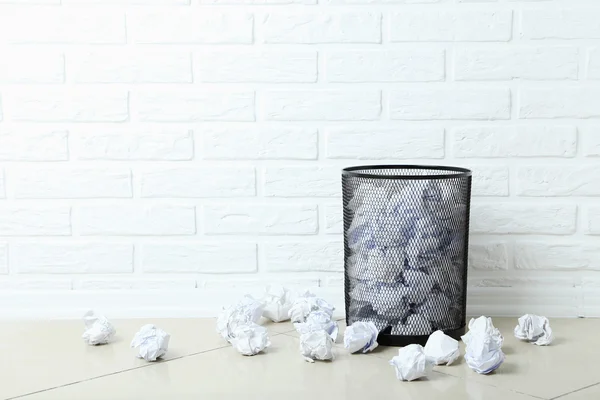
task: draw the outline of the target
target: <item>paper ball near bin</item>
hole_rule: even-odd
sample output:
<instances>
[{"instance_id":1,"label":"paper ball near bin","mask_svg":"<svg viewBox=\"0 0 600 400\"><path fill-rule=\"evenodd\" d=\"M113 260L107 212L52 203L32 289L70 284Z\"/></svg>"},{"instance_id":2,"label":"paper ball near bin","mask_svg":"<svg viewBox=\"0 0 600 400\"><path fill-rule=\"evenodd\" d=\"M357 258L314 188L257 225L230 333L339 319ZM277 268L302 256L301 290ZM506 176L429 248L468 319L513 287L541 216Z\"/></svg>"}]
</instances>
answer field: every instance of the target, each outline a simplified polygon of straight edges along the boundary
<instances>
[{"instance_id":1,"label":"paper ball near bin","mask_svg":"<svg viewBox=\"0 0 600 400\"><path fill-rule=\"evenodd\" d=\"M440 330L457 340L465 333L469 219L472 175L469 169L443 166L379 165L349 167L342 171L344 232L346 324L350 325L357 321L372 321L381 331L378 340L379 344L402 346L413 343L425 344L430 333Z\"/></svg>"}]
</instances>

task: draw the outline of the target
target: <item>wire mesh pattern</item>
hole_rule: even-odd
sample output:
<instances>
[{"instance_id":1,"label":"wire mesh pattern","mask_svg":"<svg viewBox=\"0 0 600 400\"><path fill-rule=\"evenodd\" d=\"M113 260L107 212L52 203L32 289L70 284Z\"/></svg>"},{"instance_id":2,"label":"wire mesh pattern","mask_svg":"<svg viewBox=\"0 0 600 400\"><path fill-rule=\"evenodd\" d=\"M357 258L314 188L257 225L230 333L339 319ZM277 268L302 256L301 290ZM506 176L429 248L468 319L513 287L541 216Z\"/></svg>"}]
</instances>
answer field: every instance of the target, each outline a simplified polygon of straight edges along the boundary
<instances>
[{"instance_id":1,"label":"wire mesh pattern","mask_svg":"<svg viewBox=\"0 0 600 400\"><path fill-rule=\"evenodd\" d=\"M465 169L448 167L410 166L367 166L347 168L342 173L344 217L345 270L345 300L347 325L359 321L372 321L381 331L378 341L382 344L397 345L425 342L429 334L439 329L454 337L460 336L464 331L466 320L466 291L469 214L471 187L471 172Z\"/></svg>"}]
</instances>

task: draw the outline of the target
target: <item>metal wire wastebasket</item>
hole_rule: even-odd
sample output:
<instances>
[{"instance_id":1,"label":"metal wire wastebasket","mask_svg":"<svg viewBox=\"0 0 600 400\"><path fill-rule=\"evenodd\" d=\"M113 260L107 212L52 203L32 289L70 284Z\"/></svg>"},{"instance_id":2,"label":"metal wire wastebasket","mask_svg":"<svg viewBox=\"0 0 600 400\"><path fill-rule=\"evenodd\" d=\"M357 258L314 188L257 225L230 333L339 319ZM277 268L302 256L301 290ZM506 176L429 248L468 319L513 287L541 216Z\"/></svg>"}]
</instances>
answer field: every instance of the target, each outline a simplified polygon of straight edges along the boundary
<instances>
[{"instance_id":1,"label":"metal wire wastebasket","mask_svg":"<svg viewBox=\"0 0 600 400\"><path fill-rule=\"evenodd\" d=\"M465 332L466 310L469 220L472 171L463 168L439 166L395 165L345 167L342 173L345 265L345 300L346 322L349 325L357 321L372 321L381 330L377 341L383 345L403 346L412 343L424 344L431 333L439 329L457 339Z\"/></svg>"}]
</instances>

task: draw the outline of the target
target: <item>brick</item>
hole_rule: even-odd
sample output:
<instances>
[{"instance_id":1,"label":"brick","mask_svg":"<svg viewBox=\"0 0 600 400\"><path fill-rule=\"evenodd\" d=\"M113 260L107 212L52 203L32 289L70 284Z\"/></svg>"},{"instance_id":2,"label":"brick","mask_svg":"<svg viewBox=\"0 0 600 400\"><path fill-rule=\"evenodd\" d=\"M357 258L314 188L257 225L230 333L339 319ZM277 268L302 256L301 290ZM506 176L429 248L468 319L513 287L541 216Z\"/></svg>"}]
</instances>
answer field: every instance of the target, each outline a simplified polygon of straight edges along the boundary
<instances>
[{"instance_id":1,"label":"brick","mask_svg":"<svg viewBox=\"0 0 600 400\"><path fill-rule=\"evenodd\" d=\"M472 186L472 196L509 196L509 173L508 168L500 166L472 166L473 175Z\"/></svg>"},{"instance_id":2,"label":"brick","mask_svg":"<svg viewBox=\"0 0 600 400\"><path fill-rule=\"evenodd\" d=\"M600 196L600 168L596 166L546 166L538 166L522 167L518 169L517 180L517 193L521 196Z\"/></svg>"},{"instance_id":3,"label":"brick","mask_svg":"<svg viewBox=\"0 0 600 400\"><path fill-rule=\"evenodd\" d=\"M523 87L520 91L520 101L519 118L525 119L546 118L591 118L600 117L600 107L597 107L596 100L600 94L600 90L588 87L577 87L527 88Z\"/></svg>"},{"instance_id":4,"label":"brick","mask_svg":"<svg viewBox=\"0 0 600 400\"><path fill-rule=\"evenodd\" d=\"M63 83L65 78L64 67L64 59L62 54L54 51L45 51L37 48L35 51L20 49L18 50L2 51L2 63L0 63L0 83L11 84L31 84L54 83Z\"/></svg>"},{"instance_id":5,"label":"brick","mask_svg":"<svg viewBox=\"0 0 600 400\"><path fill-rule=\"evenodd\" d=\"M186 206L168 206L164 205L148 206L113 205L105 206L86 206L79 208L77 221L81 235L91 236L108 235L192 235L196 234L195 213L194 207Z\"/></svg>"},{"instance_id":6,"label":"brick","mask_svg":"<svg viewBox=\"0 0 600 400\"><path fill-rule=\"evenodd\" d=\"M341 276L336 276L328 277L322 282L321 286L326 287L343 287L344 283L344 279L343 275Z\"/></svg>"},{"instance_id":7,"label":"brick","mask_svg":"<svg viewBox=\"0 0 600 400\"><path fill-rule=\"evenodd\" d=\"M102 10L98 9L90 10L81 9L73 10L62 8L52 8L46 7L34 8L30 7L21 9L11 9L7 12L0 14L0 43L12 43L23 44L27 43L40 44L122 44L126 42L125 25L125 17L123 13L110 10Z\"/></svg>"},{"instance_id":8,"label":"brick","mask_svg":"<svg viewBox=\"0 0 600 400\"><path fill-rule=\"evenodd\" d=\"M127 160L131 161L160 160L167 161L192 160L194 152L194 145L191 131L184 128L170 127L166 128L143 127L111 128L88 128L72 131L71 140L75 158L82 160Z\"/></svg>"},{"instance_id":9,"label":"brick","mask_svg":"<svg viewBox=\"0 0 600 400\"><path fill-rule=\"evenodd\" d=\"M318 229L318 215L316 206L308 205L296 205L292 204L284 205L275 204L265 205L247 204L243 205L205 205L204 213L205 232L209 234L241 234L264 235L277 235L282 234L299 235L316 234Z\"/></svg>"},{"instance_id":10,"label":"brick","mask_svg":"<svg viewBox=\"0 0 600 400\"><path fill-rule=\"evenodd\" d=\"M587 234L600 235L600 207L589 207L586 214L587 218L587 222L586 231Z\"/></svg>"},{"instance_id":11,"label":"brick","mask_svg":"<svg viewBox=\"0 0 600 400\"><path fill-rule=\"evenodd\" d=\"M470 243L469 250L469 268L477 270L508 270L508 247L506 243L500 242L484 242L482 243Z\"/></svg>"},{"instance_id":12,"label":"brick","mask_svg":"<svg viewBox=\"0 0 600 400\"><path fill-rule=\"evenodd\" d=\"M474 42L499 41L505 42L510 40L512 35L512 12L508 10L499 11L467 10L428 10L418 11L404 10L391 15L391 25L390 35L392 42L437 41L437 42L468 41Z\"/></svg>"},{"instance_id":13,"label":"brick","mask_svg":"<svg viewBox=\"0 0 600 400\"><path fill-rule=\"evenodd\" d=\"M571 243L524 242L517 242L515 248L515 266L517 269L536 270L600 270L600 247L591 244Z\"/></svg>"},{"instance_id":14,"label":"brick","mask_svg":"<svg viewBox=\"0 0 600 400\"><path fill-rule=\"evenodd\" d=\"M510 118L511 103L509 90L500 88L476 89L433 88L435 89L413 89L395 90L390 93L390 118L400 120L502 120Z\"/></svg>"},{"instance_id":15,"label":"brick","mask_svg":"<svg viewBox=\"0 0 600 400\"><path fill-rule=\"evenodd\" d=\"M254 82L277 83L289 82L310 83L317 81L317 53L313 51L269 51L246 50L236 51L228 50L226 51L208 51L196 53L194 57L194 75L196 81L205 82Z\"/></svg>"},{"instance_id":16,"label":"brick","mask_svg":"<svg viewBox=\"0 0 600 400\"><path fill-rule=\"evenodd\" d=\"M14 120L19 121L46 122L121 122L128 119L128 93L122 90L102 89L85 90L75 89L70 90L60 89L48 89L38 90L20 90L4 96L3 100L5 113Z\"/></svg>"},{"instance_id":17,"label":"brick","mask_svg":"<svg viewBox=\"0 0 600 400\"><path fill-rule=\"evenodd\" d=\"M455 80L510 80L514 79L545 80L578 79L578 49L573 47L516 47L512 46L507 48L479 49L458 49L455 54Z\"/></svg>"},{"instance_id":18,"label":"brick","mask_svg":"<svg viewBox=\"0 0 600 400\"><path fill-rule=\"evenodd\" d=\"M413 128L405 127L401 129L381 128L372 127L368 129L343 127L326 129L326 144L327 158L338 159L370 159L374 160L385 159L398 159L429 158L436 159L444 157L444 128Z\"/></svg>"},{"instance_id":19,"label":"brick","mask_svg":"<svg viewBox=\"0 0 600 400\"><path fill-rule=\"evenodd\" d=\"M196 280L193 278L172 279L162 278L149 279L131 278L116 279L112 278L104 279L82 279L74 282L74 289L77 290L166 290L170 291L187 290L196 290Z\"/></svg>"},{"instance_id":20,"label":"brick","mask_svg":"<svg viewBox=\"0 0 600 400\"><path fill-rule=\"evenodd\" d=\"M328 43L381 43L381 17L380 13L364 12L338 12L334 13L322 12L305 12L285 13L275 12L266 14L262 22L262 28L264 32L264 42L269 43L311 44Z\"/></svg>"},{"instance_id":21,"label":"brick","mask_svg":"<svg viewBox=\"0 0 600 400\"><path fill-rule=\"evenodd\" d=\"M234 92L181 89L171 89L169 90L156 90L139 93L133 97L137 110L137 118L142 121L157 122L184 122L207 121L254 121L254 92Z\"/></svg>"},{"instance_id":22,"label":"brick","mask_svg":"<svg viewBox=\"0 0 600 400\"><path fill-rule=\"evenodd\" d=\"M165 243L142 244L141 249L141 264L144 272L151 273L171 273L175 272L194 273L248 273L257 271L257 251L256 244L231 242L233 243L179 243L175 244Z\"/></svg>"},{"instance_id":23,"label":"brick","mask_svg":"<svg viewBox=\"0 0 600 400\"><path fill-rule=\"evenodd\" d=\"M67 55L67 66L70 78L77 83L192 83L191 55L187 52L178 51L150 50L139 51L128 49L96 50L92 52L72 52Z\"/></svg>"},{"instance_id":24,"label":"brick","mask_svg":"<svg viewBox=\"0 0 600 400\"><path fill-rule=\"evenodd\" d=\"M253 18L251 14L231 12L219 12L215 10L182 8L180 9L169 9L168 13L161 11L141 11L135 10L128 13L128 32L134 43L181 44L251 44L253 40Z\"/></svg>"},{"instance_id":25,"label":"brick","mask_svg":"<svg viewBox=\"0 0 600 400\"><path fill-rule=\"evenodd\" d=\"M600 126L592 126L590 127L583 127L581 135L582 135L582 147L585 157L600 157Z\"/></svg>"},{"instance_id":26,"label":"brick","mask_svg":"<svg viewBox=\"0 0 600 400\"><path fill-rule=\"evenodd\" d=\"M265 173L264 188L265 196L282 197L334 197L341 196L341 168L337 167L272 167L266 169Z\"/></svg>"},{"instance_id":27,"label":"brick","mask_svg":"<svg viewBox=\"0 0 600 400\"><path fill-rule=\"evenodd\" d=\"M600 8L556 8L548 7L546 8L526 9L522 10L522 22L521 37L527 39L595 39L600 38L600 27L597 22L600 15Z\"/></svg>"},{"instance_id":28,"label":"brick","mask_svg":"<svg viewBox=\"0 0 600 400\"><path fill-rule=\"evenodd\" d=\"M337 204L335 205L326 205L321 208L324 210L325 220L325 226L324 230L326 234L339 234L343 233L343 219L342 204Z\"/></svg>"},{"instance_id":29,"label":"brick","mask_svg":"<svg viewBox=\"0 0 600 400\"><path fill-rule=\"evenodd\" d=\"M510 203L498 204L490 203L488 204L473 204L471 210L471 232L476 233L522 234L534 233L561 235L574 233L576 229L576 221L577 207L573 205L531 204L516 204Z\"/></svg>"},{"instance_id":30,"label":"brick","mask_svg":"<svg viewBox=\"0 0 600 400\"><path fill-rule=\"evenodd\" d=\"M234 160L245 159L268 160L286 159L313 160L318 157L318 134L316 129L284 126L276 128L246 126L242 128L227 128L223 127L203 129L203 142L202 146L203 158L208 159L227 159Z\"/></svg>"},{"instance_id":31,"label":"brick","mask_svg":"<svg viewBox=\"0 0 600 400\"><path fill-rule=\"evenodd\" d=\"M104 243L41 243L37 242L15 244L10 246L10 263L18 273L63 274L71 273L75 274L102 273L126 273L133 272L133 245Z\"/></svg>"},{"instance_id":32,"label":"brick","mask_svg":"<svg viewBox=\"0 0 600 400\"><path fill-rule=\"evenodd\" d=\"M173 290L184 290L189 289L194 290L196 287L196 280L193 278L185 278L177 279L159 278L149 279L136 277L134 278L87 278L79 279L74 282L74 290Z\"/></svg>"},{"instance_id":33,"label":"brick","mask_svg":"<svg viewBox=\"0 0 600 400\"><path fill-rule=\"evenodd\" d=\"M60 4L62 0L0 0L0 4L17 4L21 5L40 4L50 5L53 4Z\"/></svg>"},{"instance_id":34,"label":"brick","mask_svg":"<svg viewBox=\"0 0 600 400\"><path fill-rule=\"evenodd\" d=\"M230 276L226 276L226 279L216 277L205 281L202 288L209 290L229 290L233 289L242 290L245 292L256 290L260 293L264 293L265 287L265 282L276 285L280 285L292 290L303 291L309 288L314 288L319 287L319 278L313 277L292 277L281 274L269 274L267 275L262 275L258 278L233 278Z\"/></svg>"},{"instance_id":35,"label":"brick","mask_svg":"<svg viewBox=\"0 0 600 400\"><path fill-rule=\"evenodd\" d=\"M69 159L67 139L68 133L65 131L48 128L29 127L4 125L0 129L0 161L64 161Z\"/></svg>"},{"instance_id":36,"label":"brick","mask_svg":"<svg viewBox=\"0 0 600 400\"><path fill-rule=\"evenodd\" d=\"M414 50L389 50L385 51L375 50L332 51L326 53L325 58L326 71L325 75L328 82L402 82L425 81L440 81L445 79L445 54L443 49L425 50L416 49Z\"/></svg>"},{"instance_id":37,"label":"brick","mask_svg":"<svg viewBox=\"0 0 600 400\"><path fill-rule=\"evenodd\" d=\"M199 4L206 5L255 5L288 4L300 4L309 5L316 4L318 0L196 0Z\"/></svg>"},{"instance_id":38,"label":"brick","mask_svg":"<svg viewBox=\"0 0 600 400\"><path fill-rule=\"evenodd\" d=\"M7 274L8 272L8 245L5 243L0 243L0 274Z\"/></svg>"},{"instance_id":39,"label":"brick","mask_svg":"<svg viewBox=\"0 0 600 400\"><path fill-rule=\"evenodd\" d=\"M198 167L194 168L170 168L141 172L141 196L152 198L194 198L217 197L242 197L255 196L256 192L255 183L255 171L253 167Z\"/></svg>"},{"instance_id":40,"label":"brick","mask_svg":"<svg viewBox=\"0 0 600 400\"><path fill-rule=\"evenodd\" d=\"M26 279L18 277L10 277L10 279L0 280L0 290L5 291L9 290L13 291L17 291L21 290L25 291L36 290L65 290L70 291L72 288L72 283L71 279L63 278L64 279L48 278L33 278L27 277Z\"/></svg>"},{"instance_id":41,"label":"brick","mask_svg":"<svg viewBox=\"0 0 600 400\"><path fill-rule=\"evenodd\" d=\"M71 235L71 226L70 217L71 211L69 207L43 207L20 205L22 206L4 206L0 207L0 236L67 236Z\"/></svg>"},{"instance_id":42,"label":"brick","mask_svg":"<svg viewBox=\"0 0 600 400\"><path fill-rule=\"evenodd\" d=\"M600 78L600 48L594 48L590 50L587 68L588 72L587 73L587 78L596 80Z\"/></svg>"},{"instance_id":43,"label":"brick","mask_svg":"<svg viewBox=\"0 0 600 400\"><path fill-rule=\"evenodd\" d=\"M189 5L191 0L62 0L62 4L101 4L105 5L107 4L130 5Z\"/></svg>"},{"instance_id":44,"label":"brick","mask_svg":"<svg viewBox=\"0 0 600 400\"><path fill-rule=\"evenodd\" d=\"M318 272L333 271L343 271L344 256L343 253L343 243L339 241L332 242L286 243L269 243L264 245L265 261L266 270L269 272L285 272L283 271L297 272L320 271Z\"/></svg>"},{"instance_id":45,"label":"brick","mask_svg":"<svg viewBox=\"0 0 600 400\"><path fill-rule=\"evenodd\" d=\"M346 91L336 90L306 90L304 91L270 91L263 93L263 108L267 120L284 121L301 121L305 120L326 121L341 121L376 120L380 118L381 112L381 93L377 90Z\"/></svg>"},{"instance_id":46,"label":"brick","mask_svg":"<svg viewBox=\"0 0 600 400\"><path fill-rule=\"evenodd\" d=\"M8 171L8 175L12 182L12 190L14 197L20 199L93 198L125 198L132 197L131 174L129 169L81 168L45 167L43 168L20 168L13 171Z\"/></svg>"},{"instance_id":47,"label":"brick","mask_svg":"<svg viewBox=\"0 0 600 400\"><path fill-rule=\"evenodd\" d=\"M577 149L577 129L571 126L473 126L471 127L461 127L453 130L453 147L455 157L467 158L546 157L575 157Z\"/></svg>"},{"instance_id":48,"label":"brick","mask_svg":"<svg viewBox=\"0 0 600 400\"><path fill-rule=\"evenodd\" d=\"M328 3L333 4L354 4L358 5L365 4L382 4L386 5L403 4L426 4L441 3L447 0L324 0Z\"/></svg>"}]
</instances>

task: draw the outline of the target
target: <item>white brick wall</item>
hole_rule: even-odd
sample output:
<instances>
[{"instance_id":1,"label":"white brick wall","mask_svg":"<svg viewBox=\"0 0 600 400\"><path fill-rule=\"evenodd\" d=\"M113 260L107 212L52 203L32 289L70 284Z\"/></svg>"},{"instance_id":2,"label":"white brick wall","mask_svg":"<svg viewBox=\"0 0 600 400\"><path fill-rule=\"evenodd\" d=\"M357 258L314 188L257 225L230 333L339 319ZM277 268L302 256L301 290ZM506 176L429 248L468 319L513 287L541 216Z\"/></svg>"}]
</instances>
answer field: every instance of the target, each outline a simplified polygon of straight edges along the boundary
<instances>
[{"instance_id":1,"label":"white brick wall","mask_svg":"<svg viewBox=\"0 0 600 400\"><path fill-rule=\"evenodd\" d=\"M535 292L517 282L534 282L554 296L555 281L566 282L566 291L595 280L600 267L600 47L600 2L591 0L0 0L0 302L21 307L18 296L38 291L87 295L112 290L127 294L149 290L168 291L176 308L180 292L194 292L205 300L185 304L203 304L219 294L258 289L268 282L281 282L296 287L313 286L340 295L343 274L340 169L348 165L386 163L461 165L473 169L470 272L474 310L511 313L515 308L500 308L490 290L518 290L521 299ZM585 314L587 301L577 294L566 308Z\"/></svg>"}]
</instances>

